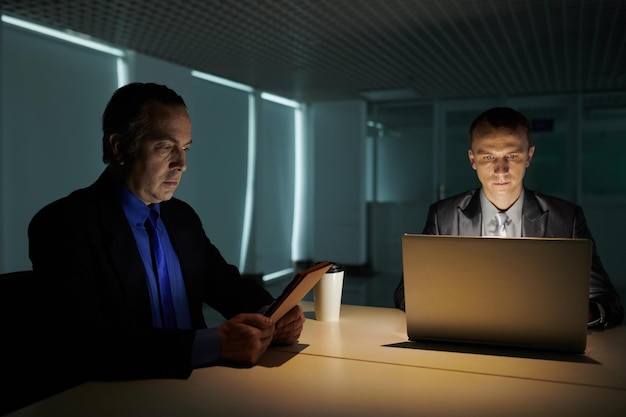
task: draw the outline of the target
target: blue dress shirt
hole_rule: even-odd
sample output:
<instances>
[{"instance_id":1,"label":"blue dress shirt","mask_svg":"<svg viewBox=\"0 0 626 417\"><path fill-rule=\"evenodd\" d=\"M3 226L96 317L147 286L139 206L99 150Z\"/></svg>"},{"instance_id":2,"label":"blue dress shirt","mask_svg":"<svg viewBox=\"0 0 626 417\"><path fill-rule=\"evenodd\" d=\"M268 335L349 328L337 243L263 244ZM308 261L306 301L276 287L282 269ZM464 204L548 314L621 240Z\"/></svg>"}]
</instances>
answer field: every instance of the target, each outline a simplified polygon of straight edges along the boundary
<instances>
[{"instance_id":1,"label":"blue dress shirt","mask_svg":"<svg viewBox=\"0 0 626 417\"><path fill-rule=\"evenodd\" d=\"M157 328L163 328L158 293L157 280L152 265L152 258L148 233L144 225L150 211L150 207L136 197L127 188L122 188L121 201L126 217L130 225L146 272L153 322L153 326ZM177 324L178 329L191 329L191 322L185 284L183 279L179 260L160 215L157 224L157 232L163 245L167 260L168 271ZM214 362L219 359L220 345L219 335L217 329L197 329L192 350L191 366L197 367ZM151 207L160 213L160 204L155 204Z\"/></svg>"}]
</instances>

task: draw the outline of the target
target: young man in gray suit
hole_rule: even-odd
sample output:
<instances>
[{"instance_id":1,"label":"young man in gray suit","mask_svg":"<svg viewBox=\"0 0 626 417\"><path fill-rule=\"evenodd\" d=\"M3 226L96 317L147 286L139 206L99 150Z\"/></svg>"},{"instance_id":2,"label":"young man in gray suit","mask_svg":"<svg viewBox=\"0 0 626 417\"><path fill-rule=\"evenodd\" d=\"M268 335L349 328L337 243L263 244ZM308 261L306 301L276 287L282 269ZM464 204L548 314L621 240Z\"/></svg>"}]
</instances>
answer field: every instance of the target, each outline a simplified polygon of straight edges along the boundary
<instances>
[{"instance_id":1,"label":"young man in gray suit","mask_svg":"<svg viewBox=\"0 0 626 417\"><path fill-rule=\"evenodd\" d=\"M593 239L580 206L524 188L523 179L535 151L531 136L531 127L528 121L522 114L511 108L492 108L479 115L472 123L470 129L470 146L468 153L470 163L482 185L480 189L473 190L441 200L431 205L423 234L480 236L499 235L514 237L539 237L582 238ZM593 248L589 300L589 326L600 327L616 326L622 322L624 313L620 298L601 262L594 243ZM395 305L404 310L404 284L401 278L394 295ZM497 217L504 219L499 224Z\"/></svg>"}]
</instances>

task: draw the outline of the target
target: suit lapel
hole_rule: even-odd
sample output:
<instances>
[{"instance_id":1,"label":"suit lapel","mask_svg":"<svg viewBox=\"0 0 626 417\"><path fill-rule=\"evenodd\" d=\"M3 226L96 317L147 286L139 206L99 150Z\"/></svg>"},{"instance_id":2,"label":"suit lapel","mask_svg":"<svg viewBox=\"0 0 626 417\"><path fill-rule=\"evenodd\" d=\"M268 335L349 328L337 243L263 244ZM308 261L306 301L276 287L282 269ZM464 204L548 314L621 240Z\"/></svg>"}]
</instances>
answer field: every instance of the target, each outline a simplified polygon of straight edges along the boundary
<instances>
[{"instance_id":1,"label":"suit lapel","mask_svg":"<svg viewBox=\"0 0 626 417\"><path fill-rule=\"evenodd\" d=\"M480 193L477 189L473 194L469 202L465 208L461 206L458 207L458 228L459 226L458 234L468 236L480 236L482 232L482 218L480 202Z\"/></svg>"},{"instance_id":2,"label":"suit lapel","mask_svg":"<svg viewBox=\"0 0 626 417\"><path fill-rule=\"evenodd\" d=\"M126 228L119 227L115 230L111 229L109 244L108 250L112 259L120 285L124 290L124 294L129 294L127 298L139 301L129 304L125 307L132 312L130 317L140 317L140 321L152 323L152 318L151 314L145 314L151 312L150 300L147 285L147 278L144 266L138 251L132 232ZM126 221L126 217L122 220Z\"/></svg>"},{"instance_id":3,"label":"suit lapel","mask_svg":"<svg viewBox=\"0 0 626 417\"><path fill-rule=\"evenodd\" d=\"M129 316L138 319L141 324L152 323L150 300L146 281L147 277L142 260L136 245L134 237L122 208L119 202L110 177L108 184L105 180L100 184L102 188L99 193L100 199L98 206L99 216L104 237L104 250L112 261L119 284L127 298L136 301L122 306L130 312Z\"/></svg>"},{"instance_id":4,"label":"suit lapel","mask_svg":"<svg viewBox=\"0 0 626 417\"><path fill-rule=\"evenodd\" d=\"M533 237L545 237L546 233L546 229L549 213L543 210L534 192L525 188L524 205L522 211L522 236ZM480 192L478 189L472 196L469 202L464 209L460 204L458 208L459 235L480 236L482 232L482 225L480 199Z\"/></svg>"},{"instance_id":5,"label":"suit lapel","mask_svg":"<svg viewBox=\"0 0 626 417\"><path fill-rule=\"evenodd\" d=\"M546 227L548 219L548 212L543 210L539 203L535 194L532 190L525 189L525 195L524 204L522 210L522 236L529 237L545 237L546 233Z\"/></svg>"}]
</instances>

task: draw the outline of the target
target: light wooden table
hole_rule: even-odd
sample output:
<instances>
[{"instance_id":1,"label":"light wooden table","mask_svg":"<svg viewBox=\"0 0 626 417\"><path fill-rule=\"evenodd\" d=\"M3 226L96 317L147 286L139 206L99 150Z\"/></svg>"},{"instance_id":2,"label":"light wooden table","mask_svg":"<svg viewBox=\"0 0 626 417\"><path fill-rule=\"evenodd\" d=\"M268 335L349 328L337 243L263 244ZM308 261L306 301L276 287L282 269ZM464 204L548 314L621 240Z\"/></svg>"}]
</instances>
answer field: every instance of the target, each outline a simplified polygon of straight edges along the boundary
<instances>
[{"instance_id":1,"label":"light wooden table","mask_svg":"<svg viewBox=\"0 0 626 417\"><path fill-rule=\"evenodd\" d=\"M274 416L514 416L625 416L626 409L626 327L591 333L588 339L588 352L584 355L534 355L502 349L495 351L461 349L435 345L407 347L404 314L394 309L353 306L342 306L341 319L336 323L307 320L300 342L293 347L270 349L257 366L248 368L213 367L195 370L188 380L154 380L84 384L16 412L11 416ZM313 316L311 303L303 303L308 318Z\"/></svg>"},{"instance_id":2,"label":"light wooden table","mask_svg":"<svg viewBox=\"0 0 626 417\"><path fill-rule=\"evenodd\" d=\"M448 344L419 344L407 342L405 313L396 309L354 306L342 306L339 322L321 322L314 320L313 303L302 302L306 316L310 318L300 340L300 346L290 347L286 350L302 349L302 353L314 355L344 358L455 371L585 385L626 390L626 326L605 330L589 331L585 355L568 354L516 349L508 349Z\"/></svg>"}]
</instances>

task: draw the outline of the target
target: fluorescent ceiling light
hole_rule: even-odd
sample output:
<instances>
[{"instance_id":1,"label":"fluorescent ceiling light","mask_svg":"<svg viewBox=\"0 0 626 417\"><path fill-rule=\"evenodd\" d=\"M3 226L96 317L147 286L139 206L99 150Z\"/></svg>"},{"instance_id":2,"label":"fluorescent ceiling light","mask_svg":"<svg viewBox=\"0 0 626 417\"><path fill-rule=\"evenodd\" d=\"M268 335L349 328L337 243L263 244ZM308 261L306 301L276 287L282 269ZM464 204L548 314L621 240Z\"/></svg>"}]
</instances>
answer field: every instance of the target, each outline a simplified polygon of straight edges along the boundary
<instances>
[{"instance_id":1,"label":"fluorescent ceiling light","mask_svg":"<svg viewBox=\"0 0 626 417\"><path fill-rule=\"evenodd\" d=\"M298 108L300 107L300 103L297 102L292 100L288 99L275 95L268 93L264 92L262 93L261 94L261 98L270 101L297 109Z\"/></svg>"},{"instance_id":2,"label":"fluorescent ceiling light","mask_svg":"<svg viewBox=\"0 0 626 417\"><path fill-rule=\"evenodd\" d=\"M401 89L375 90L370 91L366 91L360 92L360 95L369 101L393 101L406 100L417 99L421 98L420 95L413 90L406 88Z\"/></svg>"},{"instance_id":3,"label":"fluorescent ceiling light","mask_svg":"<svg viewBox=\"0 0 626 417\"><path fill-rule=\"evenodd\" d=\"M47 27L25 21L5 15L2 15L2 21L8 24L16 26L52 37L90 48L96 50L119 57L124 57L124 51L118 48L113 48L102 43L90 40L84 37L73 35L62 31L51 29Z\"/></svg>"},{"instance_id":4,"label":"fluorescent ceiling light","mask_svg":"<svg viewBox=\"0 0 626 417\"><path fill-rule=\"evenodd\" d=\"M192 70L191 74L195 77L210 81L218 84L233 88L250 93L253 92L253 88L247 85L209 74L200 71Z\"/></svg>"}]
</instances>

